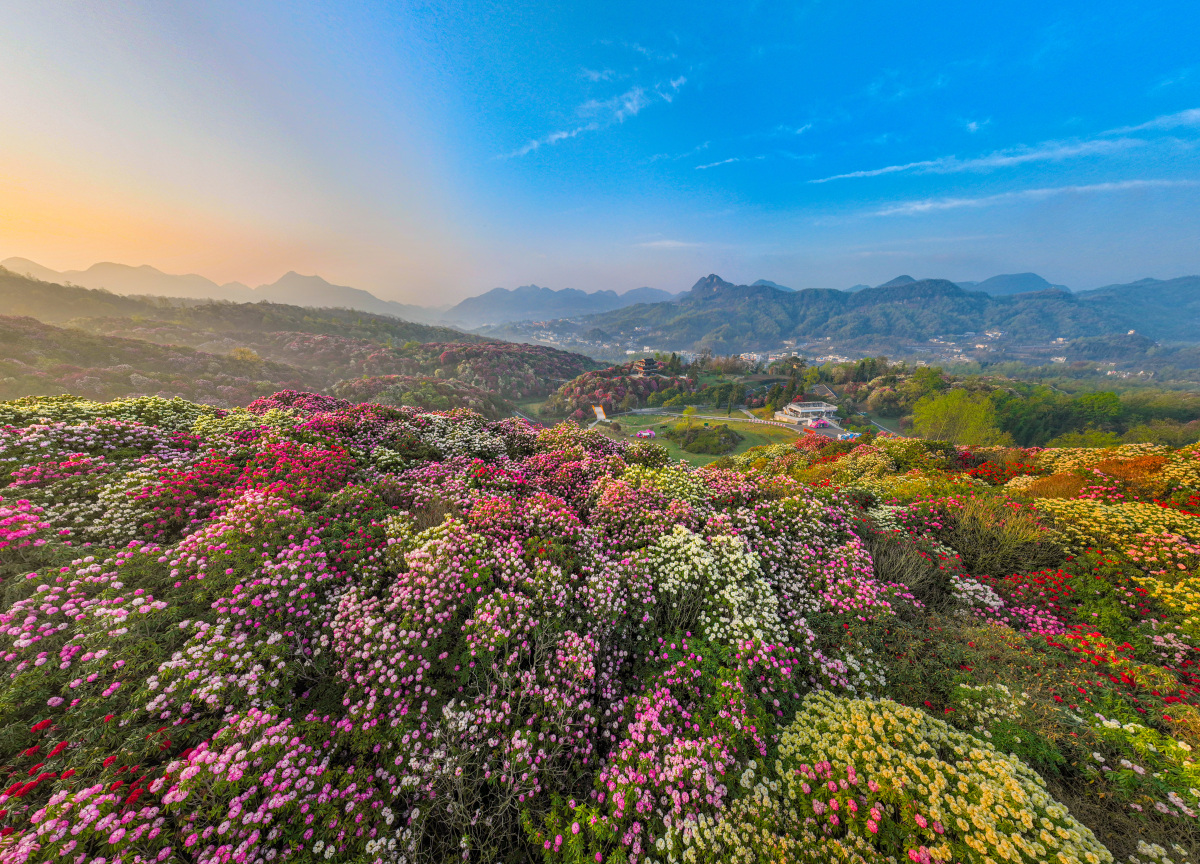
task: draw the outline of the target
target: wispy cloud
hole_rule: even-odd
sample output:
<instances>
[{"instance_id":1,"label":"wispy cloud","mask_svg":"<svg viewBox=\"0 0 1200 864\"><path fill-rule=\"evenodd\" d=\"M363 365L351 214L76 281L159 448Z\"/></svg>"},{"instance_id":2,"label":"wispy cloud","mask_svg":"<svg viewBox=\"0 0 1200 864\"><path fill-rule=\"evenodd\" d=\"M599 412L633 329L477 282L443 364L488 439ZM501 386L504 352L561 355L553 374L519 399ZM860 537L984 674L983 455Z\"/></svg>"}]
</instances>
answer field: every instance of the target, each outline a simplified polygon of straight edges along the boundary
<instances>
[{"instance_id":1,"label":"wispy cloud","mask_svg":"<svg viewBox=\"0 0 1200 864\"><path fill-rule=\"evenodd\" d=\"M658 62L667 62L676 59L677 55L673 53L668 53L660 52L654 49L646 47L638 43L626 43L626 47L651 60Z\"/></svg>"},{"instance_id":2,"label":"wispy cloud","mask_svg":"<svg viewBox=\"0 0 1200 864\"><path fill-rule=\"evenodd\" d=\"M1194 108L1158 117L1141 124L1113 129L1101 134L1108 135L1117 135L1150 130L1166 130L1187 127L1200 127L1200 108Z\"/></svg>"},{"instance_id":3,"label":"wispy cloud","mask_svg":"<svg viewBox=\"0 0 1200 864\"><path fill-rule=\"evenodd\" d=\"M606 117L611 123L621 123L627 118L635 116L651 102L646 90L639 86L635 86L621 94L605 100L589 100L578 107L577 112L582 117Z\"/></svg>"},{"instance_id":4,"label":"wispy cloud","mask_svg":"<svg viewBox=\"0 0 1200 864\"><path fill-rule=\"evenodd\" d=\"M931 167L937 164L939 160L922 160L924 161L913 162L851 172L808 180L809 184L820 184L844 179L867 178Z\"/></svg>"},{"instance_id":5,"label":"wispy cloud","mask_svg":"<svg viewBox=\"0 0 1200 864\"><path fill-rule=\"evenodd\" d=\"M973 134L977 132L991 123L991 119L990 118L980 121L965 121L963 125L967 131Z\"/></svg>"},{"instance_id":6,"label":"wispy cloud","mask_svg":"<svg viewBox=\"0 0 1200 864\"><path fill-rule=\"evenodd\" d=\"M649 90L639 86L634 86L622 93L605 100L590 99L578 106L575 113L585 121L572 128L554 131L542 137L530 140L514 150L494 157L503 160L521 157L580 135L623 123L657 101L669 103L688 80L683 75L666 82L658 84Z\"/></svg>"},{"instance_id":7,"label":"wispy cloud","mask_svg":"<svg viewBox=\"0 0 1200 864\"><path fill-rule=\"evenodd\" d=\"M813 185L848 179L867 178L900 173L939 174L992 170L1034 162L1053 161L1100 155L1106 155L1151 144L1152 140L1136 137L1118 137L1140 132L1160 131L1184 128L1200 128L1200 107L1154 118L1144 123L1107 130L1082 140L1048 141L1032 146L998 150L982 156L964 159L954 155L843 173L809 180ZM992 121L967 121L964 125L968 131L975 132Z\"/></svg>"},{"instance_id":8,"label":"wispy cloud","mask_svg":"<svg viewBox=\"0 0 1200 864\"><path fill-rule=\"evenodd\" d=\"M938 72L919 81L906 80L898 70L883 70L867 87L865 93L869 98L891 102L897 102L926 91L944 88L949 82L949 76L944 72Z\"/></svg>"},{"instance_id":9,"label":"wispy cloud","mask_svg":"<svg viewBox=\"0 0 1200 864\"><path fill-rule=\"evenodd\" d=\"M581 76L590 81L595 82L610 81L616 76L616 72L611 69L595 70L584 67L581 71Z\"/></svg>"},{"instance_id":10,"label":"wispy cloud","mask_svg":"<svg viewBox=\"0 0 1200 864\"><path fill-rule=\"evenodd\" d=\"M662 153L655 154L649 157L646 161L650 163L656 162L664 160L676 161L690 157L708 149L711 143L710 141L705 141L687 151L678 154Z\"/></svg>"},{"instance_id":11,"label":"wispy cloud","mask_svg":"<svg viewBox=\"0 0 1200 864\"><path fill-rule=\"evenodd\" d=\"M521 157L537 151L544 146L556 144L564 140L568 140L586 132L593 131L601 128L598 123L592 122L567 130L559 130L537 139L531 139L524 145L508 153L498 155L496 159L509 159Z\"/></svg>"},{"instance_id":12,"label":"wispy cloud","mask_svg":"<svg viewBox=\"0 0 1200 864\"><path fill-rule=\"evenodd\" d=\"M767 158L766 154L751 156L740 156L732 157L710 163L695 166L696 170L706 170L729 164L744 162L762 161Z\"/></svg>"},{"instance_id":13,"label":"wispy cloud","mask_svg":"<svg viewBox=\"0 0 1200 864\"><path fill-rule=\"evenodd\" d=\"M665 85L656 86L654 92L662 99L668 103L672 102L675 95L678 91L688 80L683 76L679 76L671 80Z\"/></svg>"},{"instance_id":14,"label":"wispy cloud","mask_svg":"<svg viewBox=\"0 0 1200 864\"><path fill-rule=\"evenodd\" d=\"M739 157L732 157L710 163L695 166L696 170L706 170L724 165L744 161Z\"/></svg>"},{"instance_id":15,"label":"wispy cloud","mask_svg":"<svg viewBox=\"0 0 1200 864\"><path fill-rule=\"evenodd\" d=\"M1091 155L1101 155L1144 145L1144 140L1131 138L1089 140L1076 142L1047 142L1034 147L1000 150L977 158L959 159L956 155L845 173L809 180L812 185L847 179L867 178L897 173L954 173L974 171L982 171L1040 161L1054 161Z\"/></svg>"},{"instance_id":16,"label":"wispy cloud","mask_svg":"<svg viewBox=\"0 0 1200 864\"><path fill-rule=\"evenodd\" d=\"M637 243L634 245L641 248L660 249L672 249L693 248L702 246L704 244L698 243L667 239L656 240Z\"/></svg>"},{"instance_id":17,"label":"wispy cloud","mask_svg":"<svg viewBox=\"0 0 1200 864\"><path fill-rule=\"evenodd\" d=\"M813 130L814 126L811 122L799 125L787 124L779 124L770 128L744 133L728 140L755 141L771 141L781 139L789 140Z\"/></svg>"},{"instance_id":18,"label":"wispy cloud","mask_svg":"<svg viewBox=\"0 0 1200 864\"><path fill-rule=\"evenodd\" d=\"M1153 92L1192 80L1197 72L1197 66L1182 68L1173 73L1160 78L1151 88L1151 92Z\"/></svg>"},{"instance_id":19,"label":"wispy cloud","mask_svg":"<svg viewBox=\"0 0 1200 864\"><path fill-rule=\"evenodd\" d=\"M871 213L877 216L916 215L933 212L965 208L982 208L1013 201L1026 200L1040 200L1067 194L1094 194L1142 189L1192 187L1200 185L1200 181L1184 180L1129 180L1085 185L1076 185L1030 189L971 198L962 197L933 198L904 202L888 206Z\"/></svg>"}]
</instances>

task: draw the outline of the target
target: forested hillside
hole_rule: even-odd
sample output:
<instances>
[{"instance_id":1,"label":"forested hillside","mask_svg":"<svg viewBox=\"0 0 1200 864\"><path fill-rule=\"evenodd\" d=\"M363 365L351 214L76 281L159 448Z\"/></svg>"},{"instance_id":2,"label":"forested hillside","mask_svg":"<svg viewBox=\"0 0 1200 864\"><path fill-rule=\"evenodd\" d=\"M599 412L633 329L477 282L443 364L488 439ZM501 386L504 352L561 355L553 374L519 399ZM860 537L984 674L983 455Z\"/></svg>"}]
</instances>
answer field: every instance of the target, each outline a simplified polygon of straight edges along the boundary
<instances>
[{"instance_id":1,"label":"forested hillside","mask_svg":"<svg viewBox=\"0 0 1200 864\"><path fill-rule=\"evenodd\" d=\"M140 323L145 320L223 336L242 333L292 331L335 335L379 341L484 341L479 337L450 328L417 324L389 316L345 309L319 309L276 303L249 303L209 302L175 298L119 296L106 291L62 285L30 279L0 268L0 314L32 317L51 324L75 323L87 328L89 319L130 319Z\"/></svg>"},{"instance_id":2,"label":"forested hillside","mask_svg":"<svg viewBox=\"0 0 1200 864\"><path fill-rule=\"evenodd\" d=\"M401 375L405 383L388 391L403 404L419 404L428 397L428 408L470 407L492 416L512 409L507 401L546 396L566 381L599 365L585 356L542 346L502 342L448 328L428 326L352 310L312 309L269 303L203 303L165 298L122 297L102 291L35 281L0 270L0 398L61 394L107 399L147 395L188 398L222 407L240 405L284 387L327 391L346 379ZM10 308L35 317L5 315ZM68 326L53 326L34 317Z\"/></svg>"},{"instance_id":3,"label":"forested hillside","mask_svg":"<svg viewBox=\"0 0 1200 864\"><path fill-rule=\"evenodd\" d=\"M0 316L0 399L12 399L24 396L65 394L110 400L128 396L160 395L166 398L180 397L221 406L242 405L282 388L309 388L323 385L321 374L244 354L229 356L209 354L186 347L161 345L137 340L98 336L74 329L57 328L31 319Z\"/></svg>"}]
</instances>

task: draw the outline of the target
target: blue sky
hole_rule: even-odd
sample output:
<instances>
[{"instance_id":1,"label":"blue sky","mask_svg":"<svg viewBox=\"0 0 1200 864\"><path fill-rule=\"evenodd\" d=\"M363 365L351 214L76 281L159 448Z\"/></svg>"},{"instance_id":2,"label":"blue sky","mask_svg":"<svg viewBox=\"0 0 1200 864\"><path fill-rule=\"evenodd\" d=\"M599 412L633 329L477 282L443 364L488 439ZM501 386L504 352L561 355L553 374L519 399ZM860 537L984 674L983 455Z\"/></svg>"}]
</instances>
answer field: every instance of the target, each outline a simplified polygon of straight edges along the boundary
<instances>
[{"instance_id":1,"label":"blue sky","mask_svg":"<svg viewBox=\"0 0 1200 864\"><path fill-rule=\"evenodd\" d=\"M411 302L440 304L502 284L622 290L646 284L679 291L710 271L739 282L763 277L796 287L846 287L906 273L963 280L1029 270L1074 288L1200 272L1200 7L1193 3L603 3L101 3L16 0L0 42L0 83L10 102L0 147L0 255L23 255L56 267L79 267L104 258L257 283L293 268Z\"/></svg>"}]
</instances>

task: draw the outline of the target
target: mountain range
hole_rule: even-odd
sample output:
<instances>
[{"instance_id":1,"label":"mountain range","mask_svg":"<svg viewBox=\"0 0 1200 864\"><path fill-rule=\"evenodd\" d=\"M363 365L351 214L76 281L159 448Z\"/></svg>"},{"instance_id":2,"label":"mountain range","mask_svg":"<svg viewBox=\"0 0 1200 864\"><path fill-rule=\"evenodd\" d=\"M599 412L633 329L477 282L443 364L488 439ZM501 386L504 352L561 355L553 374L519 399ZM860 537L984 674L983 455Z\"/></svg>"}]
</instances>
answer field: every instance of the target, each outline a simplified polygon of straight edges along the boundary
<instances>
[{"instance_id":1,"label":"mountain range","mask_svg":"<svg viewBox=\"0 0 1200 864\"><path fill-rule=\"evenodd\" d=\"M273 283L251 287L239 282L219 283L197 274L169 274L148 265L134 266L110 262L97 263L84 270L56 271L25 258L13 257L0 262L0 267L47 282L107 290L119 295L153 296L241 303L266 302L321 308L343 308L396 317L419 323L446 325L467 329L525 321L545 321L611 312L632 306L672 301L684 296L648 286L620 293L610 290L588 292L567 288L557 290L530 284L513 289L497 288L449 306L429 307L384 300L365 290L331 283L319 276L288 272ZM1032 273L998 275L980 282L957 282L961 288L1002 296L1064 288ZM766 279L759 279L749 286L790 294L797 290ZM923 281L904 274L875 288L890 288ZM854 285L847 292L856 293L870 286Z\"/></svg>"},{"instance_id":2,"label":"mountain range","mask_svg":"<svg viewBox=\"0 0 1200 864\"><path fill-rule=\"evenodd\" d=\"M109 291L36 280L0 267L0 315L31 317L48 324L74 326L105 333L113 322L134 322L151 330L168 326L174 331L182 329L201 335L201 340L237 338L246 333L277 332L299 332L341 336L387 343L484 341L482 337L446 327L415 323L392 316L338 308L322 309L261 301L252 303L214 303L201 300L115 294ZM188 340L171 339L166 341L193 344ZM139 339L143 334L130 333Z\"/></svg>"},{"instance_id":3,"label":"mountain range","mask_svg":"<svg viewBox=\"0 0 1200 864\"><path fill-rule=\"evenodd\" d=\"M640 305L538 327L567 338L602 333L615 342L644 344L668 350L698 350L706 348L722 353L779 348L786 341L835 340L842 346L889 352L901 345L951 335L1002 331L1008 343L1037 343L1134 331L1156 340L1200 342L1200 276L1138 282L1073 293L1054 286L1030 293L992 294L944 280L901 277L876 287L851 292L825 289L786 291L764 285L735 285L712 274L697 281L690 291L671 302ZM483 328L480 332L501 338L529 338L535 328L509 325ZM1009 284L1038 284L1022 277L1009 277Z\"/></svg>"},{"instance_id":4,"label":"mountain range","mask_svg":"<svg viewBox=\"0 0 1200 864\"><path fill-rule=\"evenodd\" d=\"M484 325L534 319L555 319L608 311L630 305L670 300L674 295L659 289L642 287L619 294L610 290L589 293L569 288L557 290L530 285L513 289L497 288L448 307L426 307L383 300L365 290L333 284L318 276L288 272L274 283L251 287L239 282L220 284L197 274L178 275L165 273L149 265L135 266L109 262L97 263L84 270L56 271L25 258L13 257L0 262L0 266L14 273L47 282L107 290L120 295L154 296L241 303L266 302L321 308L344 308L397 317L419 323L448 325L470 329Z\"/></svg>"},{"instance_id":5,"label":"mountain range","mask_svg":"<svg viewBox=\"0 0 1200 864\"><path fill-rule=\"evenodd\" d=\"M710 273L678 296L654 288L587 293L571 289L554 290L533 285L512 289L499 288L439 310L385 301L359 289L334 285L319 277L288 273L272 284L251 288L239 283L218 284L197 275L175 276L150 268L101 263L83 271L55 272L24 259L7 259L0 270L0 314L29 315L53 324L115 317L158 319L205 334L244 329L308 330L313 307L328 309L317 317L337 319L336 332L352 326L387 339L411 339L419 329L423 341L451 341L463 335L444 326L470 327L481 335L517 341L561 340L615 350L646 345L672 350L710 349L719 353L779 349L783 344L830 340L844 348L886 353L933 338L1001 330L1009 346L1125 334L1132 330L1150 340L1200 344L1200 276L1112 285L1074 293L1030 273L1000 276L975 284L900 276L878 286L856 290L792 289L769 280L738 286ZM104 291L80 287L88 283L108 288Z\"/></svg>"},{"instance_id":6,"label":"mountain range","mask_svg":"<svg viewBox=\"0 0 1200 864\"><path fill-rule=\"evenodd\" d=\"M1048 290L1069 290L1066 286L1052 284L1036 273L1021 273L1019 274L1006 274L994 276L980 282L972 281L960 281L953 283L966 290L981 291L993 296L1005 296L1024 293L1031 293ZM908 275L901 275L876 287L893 287L914 283L919 281ZM872 287L864 284L858 284L847 290L852 293ZM751 284L763 284L763 279Z\"/></svg>"},{"instance_id":7,"label":"mountain range","mask_svg":"<svg viewBox=\"0 0 1200 864\"><path fill-rule=\"evenodd\" d=\"M610 289L589 293L569 288L556 290L535 285L527 285L515 289L495 288L481 295L465 299L442 314L443 321L468 328L526 320L549 320L610 311L642 303L658 303L672 300L675 296L663 290L647 287L633 289L619 295Z\"/></svg>"},{"instance_id":8,"label":"mountain range","mask_svg":"<svg viewBox=\"0 0 1200 864\"><path fill-rule=\"evenodd\" d=\"M226 301L241 303L262 301L312 307L345 308L403 318L430 324L437 312L424 307L383 300L364 290L330 283L320 277L289 272L273 283L251 288L239 282L220 284L196 274L168 274L148 265L134 266L109 262L96 263L85 270L55 271L25 258L8 258L0 263L7 270L43 281L61 284L71 284L93 289L104 289L120 295L138 295Z\"/></svg>"}]
</instances>

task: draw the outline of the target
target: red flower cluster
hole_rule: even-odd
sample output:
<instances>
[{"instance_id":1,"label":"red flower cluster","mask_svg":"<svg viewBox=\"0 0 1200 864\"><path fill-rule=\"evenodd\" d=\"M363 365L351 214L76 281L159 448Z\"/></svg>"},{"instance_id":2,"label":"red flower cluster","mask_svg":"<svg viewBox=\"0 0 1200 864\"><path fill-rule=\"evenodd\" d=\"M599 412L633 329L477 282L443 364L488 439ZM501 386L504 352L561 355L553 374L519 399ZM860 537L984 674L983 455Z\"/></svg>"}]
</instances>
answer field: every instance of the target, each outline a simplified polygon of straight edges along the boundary
<instances>
[{"instance_id":1,"label":"red flower cluster","mask_svg":"<svg viewBox=\"0 0 1200 864\"><path fill-rule=\"evenodd\" d=\"M1007 463L1001 464L989 461L968 469L965 473L971 477L981 479L993 486L1001 486L1018 476L1031 476L1039 473L1038 468L1034 465L1026 463Z\"/></svg>"},{"instance_id":2,"label":"red flower cluster","mask_svg":"<svg viewBox=\"0 0 1200 864\"><path fill-rule=\"evenodd\" d=\"M1074 612L1076 604L1071 602L1074 592L1072 581L1075 575L1061 569L1049 569L1030 573L1019 573L996 579L985 576L976 577L989 583L1001 596L1017 605L1033 605L1060 615L1068 615Z\"/></svg>"}]
</instances>

